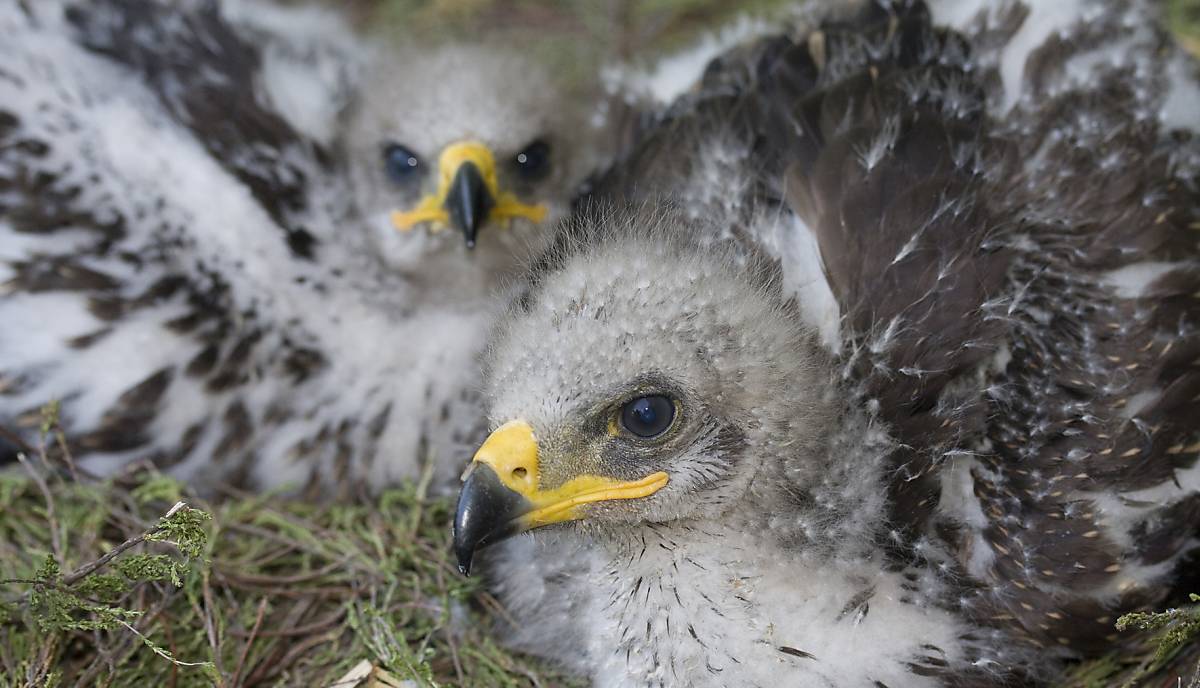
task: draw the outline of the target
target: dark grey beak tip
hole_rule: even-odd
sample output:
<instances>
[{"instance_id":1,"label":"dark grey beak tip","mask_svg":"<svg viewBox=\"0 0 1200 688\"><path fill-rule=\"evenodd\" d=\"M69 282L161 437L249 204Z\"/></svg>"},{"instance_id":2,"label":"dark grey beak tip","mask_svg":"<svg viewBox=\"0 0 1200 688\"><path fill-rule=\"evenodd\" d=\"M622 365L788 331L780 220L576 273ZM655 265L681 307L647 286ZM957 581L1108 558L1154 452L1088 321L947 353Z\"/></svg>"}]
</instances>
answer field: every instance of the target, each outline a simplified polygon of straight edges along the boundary
<instances>
[{"instance_id":1,"label":"dark grey beak tip","mask_svg":"<svg viewBox=\"0 0 1200 688\"><path fill-rule=\"evenodd\" d=\"M469 576L471 569L476 548L480 546L480 541L473 537L460 536L459 526L460 520L456 515L455 525L454 544L454 550L457 563L457 567L460 573L465 576Z\"/></svg>"},{"instance_id":2,"label":"dark grey beak tip","mask_svg":"<svg viewBox=\"0 0 1200 688\"><path fill-rule=\"evenodd\" d=\"M453 545L459 571L464 575L469 575L475 553L480 548L519 532L516 519L529 511L530 505L526 499L504 486L491 468L478 464L464 483L458 500L453 530Z\"/></svg>"},{"instance_id":3,"label":"dark grey beak tip","mask_svg":"<svg viewBox=\"0 0 1200 688\"><path fill-rule=\"evenodd\" d=\"M459 167L452 182L444 204L454 225L462 230L468 250L474 248L479 230L486 222L488 214L494 206L495 201L487 187L480 170L474 163L466 162Z\"/></svg>"}]
</instances>

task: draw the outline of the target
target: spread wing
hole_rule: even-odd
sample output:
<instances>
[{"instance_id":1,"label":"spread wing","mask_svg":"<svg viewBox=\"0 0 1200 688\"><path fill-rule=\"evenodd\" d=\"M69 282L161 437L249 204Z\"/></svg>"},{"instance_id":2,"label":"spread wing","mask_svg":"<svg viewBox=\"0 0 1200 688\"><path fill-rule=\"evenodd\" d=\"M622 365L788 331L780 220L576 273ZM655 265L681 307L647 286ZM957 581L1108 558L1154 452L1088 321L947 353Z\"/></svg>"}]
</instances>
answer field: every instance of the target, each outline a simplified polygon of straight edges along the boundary
<instances>
[{"instance_id":1,"label":"spread wing","mask_svg":"<svg viewBox=\"0 0 1200 688\"><path fill-rule=\"evenodd\" d=\"M1200 248L1197 244L1197 147L1191 134L1170 130L1169 111L1173 90L1196 85L1164 78L1148 83L1104 60L1079 78L1065 64L1103 42L1085 40L1118 29L1120 10L1074 26L1071 40L1055 38L1031 53L1027 95L1011 108L994 70L996 46L937 27L922 3L896 3L888 8L871 7L849 25L830 24L769 59L784 81L817 75L815 88L790 104L778 148L788 150L787 202L816 236L831 291L840 305L845 372L900 440L892 486L894 519L914 537L936 528L956 549L961 566L987 586L969 604L1012 627L1031 645L1097 649L1113 642L1110 609L1159 601L1173 567L1192 543L1200 513L1197 428L1200 374L1194 365L1200 328ZM1175 55L1164 37L1151 31L1119 48L1140 73L1170 74Z\"/></svg>"},{"instance_id":2,"label":"spread wing","mask_svg":"<svg viewBox=\"0 0 1200 688\"><path fill-rule=\"evenodd\" d=\"M868 3L800 33L741 48L713 62L697 89L674 105L596 186L598 195L637 202L666 197L691 219L696 233L765 250L779 260L785 286L798 274L823 271L820 289L795 289L799 301L830 298L838 315L833 339L847 384L893 431L890 491L895 554L908 562L929 542L943 541L978 588L960 601L979 618L1010 627L1031 646L1092 649L1113 644L1112 610L1161 601L1174 568L1193 544L1200 517L1199 409L1200 257L1197 227L1200 156L1193 132L1178 131L1180 105L1196 95L1196 78L1141 4L1123 2L1066 22L1039 45L1020 32L1025 21L1044 21L1019 2L970 14L960 30L942 27L923 2ZM1125 42L1106 43L1132 11L1145 28ZM1025 64L1025 72L1005 67L1005 54ZM804 253L805 241L814 242L819 258Z\"/></svg>"},{"instance_id":3,"label":"spread wing","mask_svg":"<svg viewBox=\"0 0 1200 688\"><path fill-rule=\"evenodd\" d=\"M889 11L872 4L864 13L826 22L801 40L773 38L729 52L710 64L698 88L675 104L597 187L597 194L635 200L668 198L699 224L716 217L716 236L767 249L781 261L786 284L789 272L819 271L821 264L841 319L839 329L847 376L859 381L863 396L874 399L902 444L894 461L906 479L897 483L897 518L915 530L936 506L938 480L932 464L963 435L979 436L986 414L979 390L957 401L954 410L938 408L945 389L998 350L1004 322L967 317L1000 292L1011 254L989 240L1000 223L979 198L986 184L979 160L1001 158L1006 145L983 134L984 94L967 76L967 48L957 34L933 29L923 5ZM808 265L785 247L799 235L816 237L820 257ZM793 213L800 226L776 219Z\"/></svg>"},{"instance_id":4,"label":"spread wing","mask_svg":"<svg viewBox=\"0 0 1200 688\"><path fill-rule=\"evenodd\" d=\"M854 20L828 24L770 60L767 67L781 79L815 78L816 87L784 106L772 131L787 134L777 145L790 156L785 173L787 201L817 238L826 277L841 311L841 336L845 373L889 424L901 446L895 451L894 520L915 533L937 504L940 459L980 437L988 416L979 384L963 380L998 352L1005 327L1003 320L983 316L984 306L1000 295L1012 255L995 237L1011 222L988 207L986 192L989 176L1005 174L1008 145L987 134L984 90L969 77L968 49L959 35L933 27L923 4L885 9L874 5Z\"/></svg>"}]
</instances>

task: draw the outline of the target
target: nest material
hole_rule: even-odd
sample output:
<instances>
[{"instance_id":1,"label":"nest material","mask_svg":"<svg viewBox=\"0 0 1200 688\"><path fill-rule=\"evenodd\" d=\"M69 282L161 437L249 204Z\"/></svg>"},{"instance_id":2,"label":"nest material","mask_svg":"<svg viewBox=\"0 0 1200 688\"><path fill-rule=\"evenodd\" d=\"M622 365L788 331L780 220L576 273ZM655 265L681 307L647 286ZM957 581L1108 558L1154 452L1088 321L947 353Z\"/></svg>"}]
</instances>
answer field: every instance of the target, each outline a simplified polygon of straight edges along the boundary
<instances>
[{"instance_id":1,"label":"nest material","mask_svg":"<svg viewBox=\"0 0 1200 688\"><path fill-rule=\"evenodd\" d=\"M230 492L211 502L189 495L183 485L143 467L102 482L79 476L54 440L56 433L48 426L47 443L21 460L25 469L0 475L0 687L33 686L340 686L534 686L570 684L569 678L500 648L488 632L500 611L497 602L454 569L449 553L451 502L424 497L424 484L410 485L351 503L321 504Z\"/></svg>"},{"instance_id":2,"label":"nest material","mask_svg":"<svg viewBox=\"0 0 1200 688\"><path fill-rule=\"evenodd\" d=\"M21 460L25 471L0 475L0 687L25 686L337 686L341 688L386 688L398 686L560 686L585 683L499 647L488 630L503 620L504 610L471 579L460 577L452 563L449 544L452 503L425 496L426 481L350 502L320 504L230 491L211 503L188 494L183 485L143 466L102 482L81 476L69 458L51 406L45 413L43 441ZM1071 667L1063 686L1200 686L1200 607L1122 617L1117 628L1142 635L1135 649Z\"/></svg>"}]
</instances>

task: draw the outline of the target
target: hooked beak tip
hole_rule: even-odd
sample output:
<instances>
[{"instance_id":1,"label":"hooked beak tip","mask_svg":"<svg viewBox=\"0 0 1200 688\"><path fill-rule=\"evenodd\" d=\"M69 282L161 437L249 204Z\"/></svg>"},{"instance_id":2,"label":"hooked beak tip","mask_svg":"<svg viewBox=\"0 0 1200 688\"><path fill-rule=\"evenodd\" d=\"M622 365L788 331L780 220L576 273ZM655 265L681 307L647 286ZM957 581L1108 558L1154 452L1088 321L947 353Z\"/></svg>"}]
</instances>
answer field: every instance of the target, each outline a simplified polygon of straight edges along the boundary
<instances>
[{"instance_id":1,"label":"hooked beak tip","mask_svg":"<svg viewBox=\"0 0 1200 688\"><path fill-rule=\"evenodd\" d=\"M453 546L458 568L463 575L469 575L475 553L480 548L514 534L523 529L518 522L521 516L529 511L530 505L526 499L504 486L490 466L478 465L470 472L465 481L457 505L453 530Z\"/></svg>"},{"instance_id":2,"label":"hooked beak tip","mask_svg":"<svg viewBox=\"0 0 1200 688\"><path fill-rule=\"evenodd\" d=\"M444 204L453 224L462 230L468 249L474 248L478 231L486 222L489 213L495 205L495 200L484 179L483 173L474 162L465 162L456 171Z\"/></svg>"}]
</instances>

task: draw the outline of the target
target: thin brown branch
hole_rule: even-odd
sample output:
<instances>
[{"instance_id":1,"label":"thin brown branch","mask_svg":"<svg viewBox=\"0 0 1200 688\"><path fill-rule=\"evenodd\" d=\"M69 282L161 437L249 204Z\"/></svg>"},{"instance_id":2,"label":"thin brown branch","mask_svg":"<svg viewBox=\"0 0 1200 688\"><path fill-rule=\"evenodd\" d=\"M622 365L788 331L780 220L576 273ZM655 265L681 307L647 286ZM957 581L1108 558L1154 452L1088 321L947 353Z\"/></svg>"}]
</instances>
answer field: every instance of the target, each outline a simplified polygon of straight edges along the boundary
<instances>
[{"instance_id":1,"label":"thin brown branch","mask_svg":"<svg viewBox=\"0 0 1200 688\"><path fill-rule=\"evenodd\" d=\"M136 624L130 627L135 633L125 633L120 642L112 651L110 656L114 659L116 664L122 663L136 648L141 646L141 639L137 633L145 630L169 604L174 596L174 592L163 596L157 603L138 619ZM79 677L75 684L79 686L85 686L96 685L101 673L110 667L103 656L98 656L91 664Z\"/></svg>"},{"instance_id":2,"label":"thin brown branch","mask_svg":"<svg viewBox=\"0 0 1200 688\"><path fill-rule=\"evenodd\" d=\"M99 558L81 566L74 571L64 576L63 581L64 585L70 586L102 567L124 552L144 542L150 537L164 530L161 526L155 526L140 534L129 538ZM186 505L182 502L177 502L162 518L168 518Z\"/></svg>"},{"instance_id":3,"label":"thin brown branch","mask_svg":"<svg viewBox=\"0 0 1200 688\"><path fill-rule=\"evenodd\" d=\"M56 426L54 430L55 439L72 479L76 483L82 483L81 477L78 471L69 448L65 435L61 428Z\"/></svg>"},{"instance_id":4,"label":"thin brown branch","mask_svg":"<svg viewBox=\"0 0 1200 688\"><path fill-rule=\"evenodd\" d=\"M240 654L238 662L235 669L231 683L235 687L241 685L240 680L251 648L261 627L265 615L268 599L265 595L259 603L254 624L244 645Z\"/></svg>"},{"instance_id":5,"label":"thin brown branch","mask_svg":"<svg viewBox=\"0 0 1200 688\"><path fill-rule=\"evenodd\" d=\"M317 554L324 554L320 552L315 552L305 544L265 528L243 523L232 522L225 525L225 530L236 532L275 542L290 548L295 551L307 552Z\"/></svg>"},{"instance_id":6,"label":"thin brown branch","mask_svg":"<svg viewBox=\"0 0 1200 688\"><path fill-rule=\"evenodd\" d=\"M450 627L442 627L441 631L448 645L458 684L463 685L465 681L465 676L458 650L458 644L455 637L455 633Z\"/></svg>"},{"instance_id":7,"label":"thin brown branch","mask_svg":"<svg viewBox=\"0 0 1200 688\"><path fill-rule=\"evenodd\" d=\"M5 426L0 425L0 439L4 439L13 445L22 453L29 453L33 451L33 448L26 444L20 436Z\"/></svg>"},{"instance_id":8,"label":"thin brown branch","mask_svg":"<svg viewBox=\"0 0 1200 688\"><path fill-rule=\"evenodd\" d=\"M290 627L282 627L277 629L260 631L257 635L262 638L275 637L289 637L304 636L322 632L336 625L344 618L346 611L344 607L318 620L306 625ZM236 629L231 629L228 634L235 637L248 637L248 632Z\"/></svg>"},{"instance_id":9,"label":"thin brown branch","mask_svg":"<svg viewBox=\"0 0 1200 688\"><path fill-rule=\"evenodd\" d=\"M167 643L168 649L174 657L179 655L178 647L176 643L172 629L173 625L165 615L160 615L158 624L163 630ZM176 688L178 681L180 667L172 663L169 681L169 688Z\"/></svg>"},{"instance_id":10,"label":"thin brown branch","mask_svg":"<svg viewBox=\"0 0 1200 688\"><path fill-rule=\"evenodd\" d=\"M341 571L345 569L346 560L333 562L319 569L290 576L273 576L241 573L231 570L226 570L222 567L215 567L224 581L249 585L292 585L309 582L327 575L336 571Z\"/></svg>"},{"instance_id":11,"label":"thin brown branch","mask_svg":"<svg viewBox=\"0 0 1200 688\"><path fill-rule=\"evenodd\" d=\"M56 513L55 502L48 485L40 471L32 465L24 453L17 453L18 460L28 473L43 496L47 510L47 519L50 530L52 548L56 560L61 568L65 564L61 540L60 527ZM45 462L44 440L38 448L42 458L43 465Z\"/></svg>"},{"instance_id":12,"label":"thin brown branch","mask_svg":"<svg viewBox=\"0 0 1200 688\"><path fill-rule=\"evenodd\" d=\"M27 585L45 585L46 581L34 579L18 578L8 578L6 579L0 579L0 585L24 584Z\"/></svg>"},{"instance_id":13,"label":"thin brown branch","mask_svg":"<svg viewBox=\"0 0 1200 688\"><path fill-rule=\"evenodd\" d=\"M204 568L201 575L201 589L204 606L203 615L205 630L212 650L213 662L219 676L217 686L224 688L224 673L221 663L221 641L216 622L216 608L211 588L209 570Z\"/></svg>"},{"instance_id":14,"label":"thin brown branch","mask_svg":"<svg viewBox=\"0 0 1200 688\"><path fill-rule=\"evenodd\" d=\"M300 657L315 647L328 642L335 641L340 637L342 630L338 629L321 635L310 637L293 645L279 661L260 665L260 671L256 671L247 681L247 685L254 685L280 673L288 668Z\"/></svg>"},{"instance_id":15,"label":"thin brown branch","mask_svg":"<svg viewBox=\"0 0 1200 688\"><path fill-rule=\"evenodd\" d=\"M235 587L240 591L258 594L268 594L277 598L298 599L316 598L342 600L347 601L361 597L362 593L349 586L324 586L311 588L291 589L257 585L240 585ZM232 582L218 574L217 579L223 585Z\"/></svg>"},{"instance_id":16,"label":"thin brown branch","mask_svg":"<svg viewBox=\"0 0 1200 688\"><path fill-rule=\"evenodd\" d=\"M63 577L63 584L70 586L109 563L116 557L134 547L146 541L148 537L162 531L161 527L156 526L136 536L129 538L96 560L83 565Z\"/></svg>"}]
</instances>

